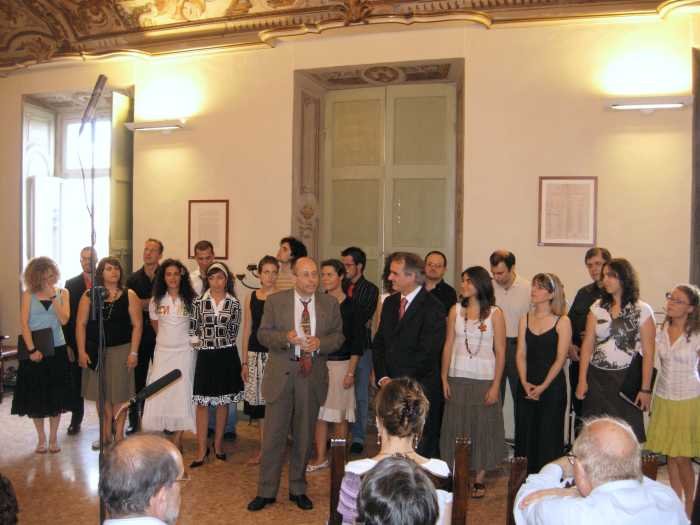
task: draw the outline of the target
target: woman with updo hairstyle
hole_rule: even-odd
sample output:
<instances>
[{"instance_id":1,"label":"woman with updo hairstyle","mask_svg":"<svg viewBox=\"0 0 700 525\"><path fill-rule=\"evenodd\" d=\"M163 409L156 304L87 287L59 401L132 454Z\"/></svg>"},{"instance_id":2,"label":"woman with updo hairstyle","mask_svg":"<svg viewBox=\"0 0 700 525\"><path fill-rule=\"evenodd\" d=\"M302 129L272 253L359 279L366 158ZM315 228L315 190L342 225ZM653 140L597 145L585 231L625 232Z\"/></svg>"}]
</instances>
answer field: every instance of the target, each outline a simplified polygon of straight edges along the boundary
<instances>
[{"instance_id":1,"label":"woman with updo hairstyle","mask_svg":"<svg viewBox=\"0 0 700 525\"><path fill-rule=\"evenodd\" d=\"M429 407L429 403L421 386L415 379L404 377L390 380L381 388L375 397L374 402L380 449L378 454L372 458L368 458L352 461L346 464L344 477L341 485L338 511L342 516L344 524L353 524L358 517L357 506L357 499L362 482L362 476L377 465L384 458L398 456L412 460L421 467L437 477L448 477L450 473L449 467L444 461L434 458L426 458L418 454L415 449L422 433ZM439 489L437 493L440 512L439 524L450 523L452 504L452 494Z\"/></svg>"},{"instance_id":2,"label":"woman with updo hairstyle","mask_svg":"<svg viewBox=\"0 0 700 525\"><path fill-rule=\"evenodd\" d=\"M694 471L691 458L700 456L700 288L690 284L680 284L666 294L666 318L656 337L656 344L660 365L656 389L653 401L653 409L648 430L646 449L668 456L668 469L670 484L685 506L686 513L690 519L695 495Z\"/></svg>"},{"instance_id":3,"label":"woman with updo hairstyle","mask_svg":"<svg viewBox=\"0 0 700 525\"><path fill-rule=\"evenodd\" d=\"M69 291L56 286L60 275L56 263L48 257L38 257L29 261L23 275L25 290L22 295L20 319L21 323L21 335L29 352L29 358L20 361L17 376L17 382L11 406L11 414L30 417L35 425L38 441L35 452L39 454L60 452L57 435L61 414L70 408L70 371L66 344L62 328L68 321L70 314ZM41 349L37 348L32 333L44 329L51 329L55 355L43 355ZM47 449L44 419L49 417L49 440Z\"/></svg>"}]
</instances>

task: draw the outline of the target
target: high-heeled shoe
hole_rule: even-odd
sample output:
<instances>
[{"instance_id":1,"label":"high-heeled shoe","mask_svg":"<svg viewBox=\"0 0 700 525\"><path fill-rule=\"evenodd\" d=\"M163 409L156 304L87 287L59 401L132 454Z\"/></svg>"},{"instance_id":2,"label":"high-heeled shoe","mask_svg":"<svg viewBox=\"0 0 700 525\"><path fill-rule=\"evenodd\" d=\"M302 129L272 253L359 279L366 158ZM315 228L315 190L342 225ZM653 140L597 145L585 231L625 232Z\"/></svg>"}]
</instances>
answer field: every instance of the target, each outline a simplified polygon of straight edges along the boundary
<instances>
[{"instance_id":1,"label":"high-heeled shoe","mask_svg":"<svg viewBox=\"0 0 700 525\"><path fill-rule=\"evenodd\" d=\"M227 454L225 453L220 453L220 454L216 452L216 449L214 449L214 454L217 460L226 461L227 459Z\"/></svg>"},{"instance_id":2,"label":"high-heeled shoe","mask_svg":"<svg viewBox=\"0 0 700 525\"><path fill-rule=\"evenodd\" d=\"M210 451L211 450L208 446L205 454L200 460L196 460L191 462L190 467L192 469L201 467L205 462L205 461L209 455Z\"/></svg>"}]
</instances>

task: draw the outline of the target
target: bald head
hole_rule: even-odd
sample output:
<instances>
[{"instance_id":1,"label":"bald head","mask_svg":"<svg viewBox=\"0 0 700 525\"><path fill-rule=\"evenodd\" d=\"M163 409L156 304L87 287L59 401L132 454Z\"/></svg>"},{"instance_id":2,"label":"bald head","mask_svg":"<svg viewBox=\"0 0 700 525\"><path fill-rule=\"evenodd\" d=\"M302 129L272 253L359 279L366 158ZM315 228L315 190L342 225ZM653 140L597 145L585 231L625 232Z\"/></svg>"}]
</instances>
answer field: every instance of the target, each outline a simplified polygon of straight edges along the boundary
<instances>
[{"instance_id":1,"label":"bald head","mask_svg":"<svg viewBox=\"0 0 700 525\"><path fill-rule=\"evenodd\" d=\"M590 420L584 424L582 431L574 443L573 452L582 470L580 474L586 477L591 489L608 482L617 480L642 479L641 466L641 447L631 427L624 421L610 417L602 417ZM577 476L577 487L580 482Z\"/></svg>"},{"instance_id":2,"label":"bald head","mask_svg":"<svg viewBox=\"0 0 700 525\"><path fill-rule=\"evenodd\" d=\"M308 257L301 257L294 262L293 271L296 278L295 283L295 290L301 295L307 297L313 295L317 289L319 284L319 280L318 269L315 261Z\"/></svg>"},{"instance_id":3,"label":"bald head","mask_svg":"<svg viewBox=\"0 0 700 525\"><path fill-rule=\"evenodd\" d=\"M99 493L112 517L131 516L148 516L154 500L162 489L171 488L184 471L180 452L171 442L159 436L144 434L134 436L116 443L108 453L100 471Z\"/></svg>"}]
</instances>

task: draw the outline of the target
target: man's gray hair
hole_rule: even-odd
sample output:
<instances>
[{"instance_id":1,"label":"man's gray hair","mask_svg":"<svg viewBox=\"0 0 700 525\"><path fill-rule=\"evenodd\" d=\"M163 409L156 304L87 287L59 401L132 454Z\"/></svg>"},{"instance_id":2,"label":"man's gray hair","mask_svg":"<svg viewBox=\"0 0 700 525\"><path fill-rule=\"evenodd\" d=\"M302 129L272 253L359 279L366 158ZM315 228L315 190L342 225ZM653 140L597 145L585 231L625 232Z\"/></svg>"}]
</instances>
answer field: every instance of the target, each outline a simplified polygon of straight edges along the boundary
<instances>
[{"instance_id":1,"label":"man's gray hair","mask_svg":"<svg viewBox=\"0 0 700 525\"><path fill-rule=\"evenodd\" d=\"M173 484L180 474L175 447L170 442L159 436L144 434L140 434L117 442L107 454L100 471L99 494L112 518L144 515L152 497L162 488Z\"/></svg>"},{"instance_id":2,"label":"man's gray hair","mask_svg":"<svg viewBox=\"0 0 700 525\"><path fill-rule=\"evenodd\" d=\"M416 276L416 282L419 286L424 284L425 280L425 261L417 254L409 252L396 252L391 255L391 262L404 262L404 273L413 274Z\"/></svg>"},{"instance_id":3,"label":"man's gray hair","mask_svg":"<svg viewBox=\"0 0 700 525\"><path fill-rule=\"evenodd\" d=\"M573 446L572 452L585 471L593 487L596 487L611 481L636 479L642 481L641 459L641 446L631 426L626 422L620 419L608 416L603 416L584 420L582 429ZM623 447L622 451L606 446L605 442L592 432L590 428L592 424L603 421L614 424L622 429L629 436L629 446Z\"/></svg>"}]
</instances>

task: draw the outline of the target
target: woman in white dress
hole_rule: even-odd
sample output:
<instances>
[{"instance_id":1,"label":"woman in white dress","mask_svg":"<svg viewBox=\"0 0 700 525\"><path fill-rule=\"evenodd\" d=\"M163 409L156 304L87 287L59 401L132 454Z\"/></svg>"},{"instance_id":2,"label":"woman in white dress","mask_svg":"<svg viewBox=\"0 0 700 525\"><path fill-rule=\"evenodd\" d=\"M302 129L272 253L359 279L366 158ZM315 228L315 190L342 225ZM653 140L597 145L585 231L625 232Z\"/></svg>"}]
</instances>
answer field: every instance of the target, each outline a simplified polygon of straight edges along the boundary
<instances>
[{"instance_id":1,"label":"woman in white dress","mask_svg":"<svg viewBox=\"0 0 700 525\"><path fill-rule=\"evenodd\" d=\"M151 322L157 335L154 359L148 374L147 385L175 369L179 369L182 375L179 379L147 400L145 406L142 425L145 430L159 431L166 429L172 431L174 444L182 451L182 432L195 430L194 410L192 398L195 355L193 351L188 333L192 303L196 295L192 288L188 270L179 260L168 259L159 266L154 282L153 297L150 302L149 309Z\"/></svg>"}]
</instances>

